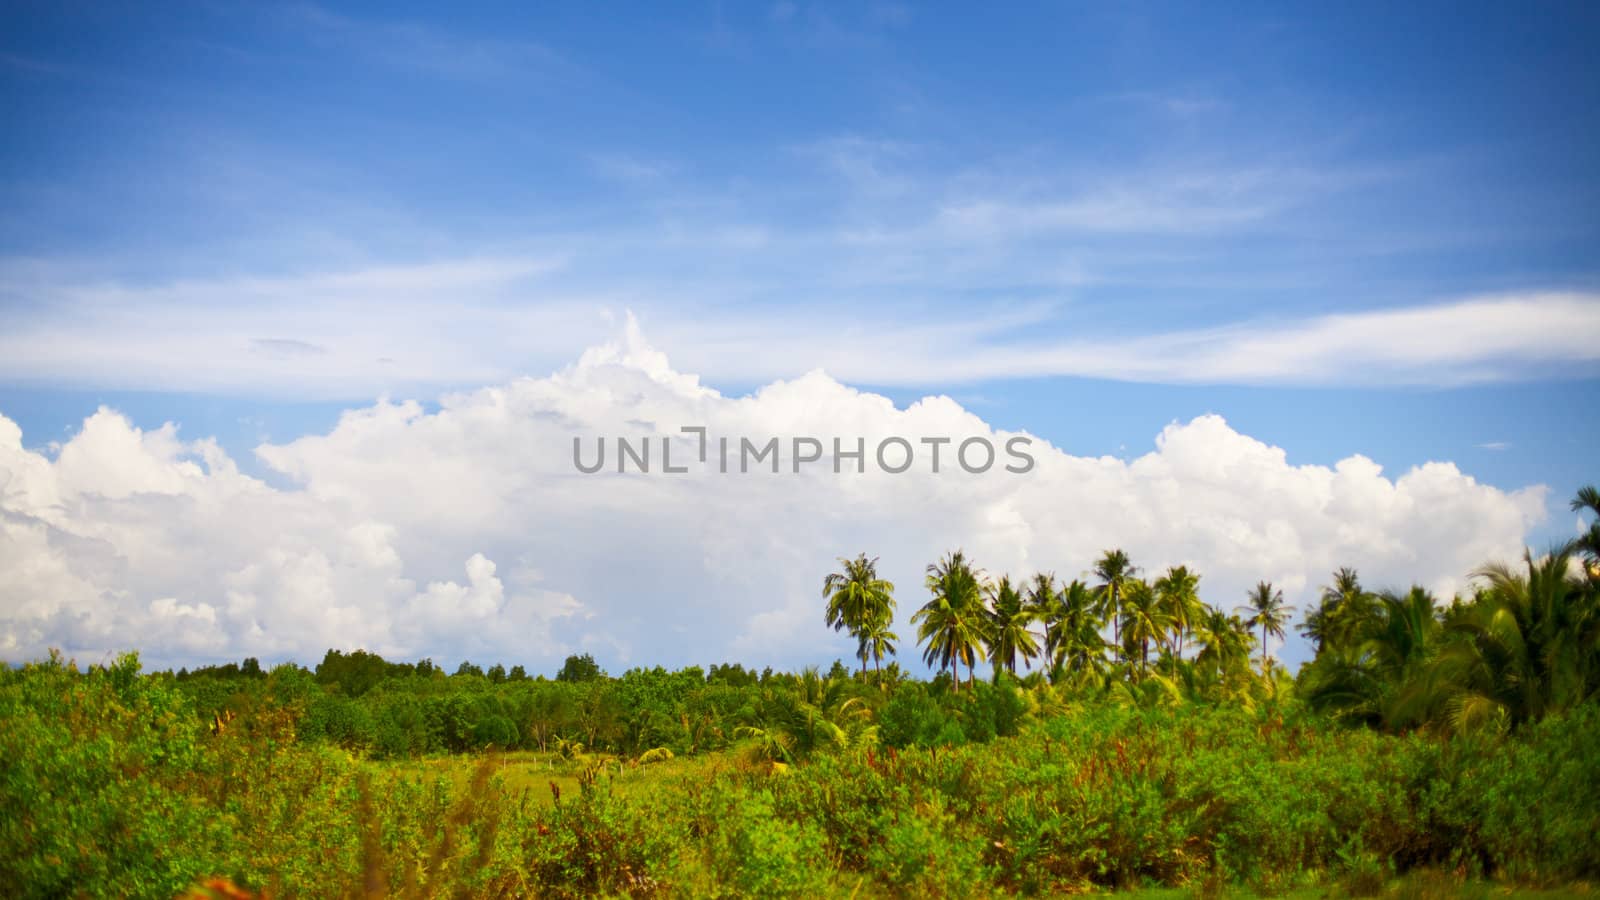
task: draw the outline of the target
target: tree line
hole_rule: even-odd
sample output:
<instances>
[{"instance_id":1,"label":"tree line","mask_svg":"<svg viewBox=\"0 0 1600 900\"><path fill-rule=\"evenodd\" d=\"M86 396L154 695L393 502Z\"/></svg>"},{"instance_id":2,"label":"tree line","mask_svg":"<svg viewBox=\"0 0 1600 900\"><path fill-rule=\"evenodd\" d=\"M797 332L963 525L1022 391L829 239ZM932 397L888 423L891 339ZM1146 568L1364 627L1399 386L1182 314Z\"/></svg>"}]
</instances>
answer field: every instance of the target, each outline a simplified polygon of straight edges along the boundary
<instances>
[{"instance_id":1,"label":"tree line","mask_svg":"<svg viewBox=\"0 0 1600 900\"><path fill-rule=\"evenodd\" d=\"M1354 568L1340 568L1297 630L1310 640L1317 654L1295 680L1307 703L1346 719L1394 728L1433 725L1453 730L1514 726L1581 703L1600 691L1600 492L1590 485L1577 492L1570 509L1590 517L1585 533L1538 556L1528 550L1519 566L1490 562L1474 572L1474 590L1445 604L1419 585L1404 592L1366 590ZM1284 638L1294 609L1271 582L1258 582L1231 612L1200 599L1200 574L1183 565L1170 566L1154 578L1144 578L1123 549L1103 552L1092 567L1093 584L1040 573L1015 584L1007 574L992 579L959 549L927 567L924 585L931 598L911 615L923 661L959 685L962 666L970 690L980 659L1011 675L1038 662L1053 682L1080 686L1157 679L1163 688L1189 695L1243 697L1251 676L1247 663L1253 647L1260 646L1260 679L1271 678L1268 637ZM877 574L877 558L840 558L840 570L824 578L825 624L855 636L862 674L896 652L894 585Z\"/></svg>"},{"instance_id":2,"label":"tree line","mask_svg":"<svg viewBox=\"0 0 1600 900\"><path fill-rule=\"evenodd\" d=\"M1184 565L1170 567L1153 580L1143 579L1123 549L1107 550L1093 566L1097 585L1076 579L1061 584L1053 573L1038 573L1018 584L1005 574L993 580L959 549L927 567L925 585L932 597L911 616L924 662L959 683L962 665L970 687L980 660L1015 676L1019 662L1030 671L1035 660L1056 679L1103 675L1120 665L1134 678L1151 674L1151 650L1156 651L1156 669L1174 670L1179 661L1199 662L1219 672L1238 672L1255 644L1254 631L1261 632L1263 674L1270 663L1265 654L1267 636L1283 637L1293 607L1285 603L1282 591L1263 581L1248 593L1247 602L1229 613L1199 599L1200 575ZM841 571L827 575L823 587L826 624L855 636L863 673L870 658L876 666L895 653L898 636L890 630L896 606L893 584L877 575L877 559L861 556L840 559ZM1185 650L1196 651L1185 661Z\"/></svg>"},{"instance_id":3,"label":"tree line","mask_svg":"<svg viewBox=\"0 0 1600 900\"><path fill-rule=\"evenodd\" d=\"M1022 581L990 576L959 550L949 553L926 569L927 601L910 616L922 661L937 671L931 682L912 679L895 660L901 638L894 633L895 589L865 554L846 559L823 581L825 623L856 638L859 670L755 671L735 664L680 669L638 668L612 678L588 654L569 656L553 680L512 667L464 662L450 674L429 660L393 663L373 653L331 650L313 670L286 663L265 672L256 660L179 672L173 678L205 722L228 708L242 714L273 708L293 710L302 742L328 742L386 757L505 748L639 755L661 747L681 755L742 746L778 762L858 745L942 746L1016 733L1023 723L1087 705L1295 707L1353 724L1390 730L1503 731L1571 708L1600 694L1599 533L1593 524L1580 539L1514 565L1488 564L1477 571L1472 592L1443 603L1423 588L1373 592L1350 567L1335 572L1298 627L1316 654L1293 676L1264 651L1269 638L1286 636L1293 609L1274 585L1259 583L1231 610L1204 601L1202 575L1187 566L1170 566L1147 577L1121 549L1103 552L1088 577L1063 582L1044 572ZM1600 493L1586 487L1572 506L1600 522Z\"/></svg>"}]
</instances>

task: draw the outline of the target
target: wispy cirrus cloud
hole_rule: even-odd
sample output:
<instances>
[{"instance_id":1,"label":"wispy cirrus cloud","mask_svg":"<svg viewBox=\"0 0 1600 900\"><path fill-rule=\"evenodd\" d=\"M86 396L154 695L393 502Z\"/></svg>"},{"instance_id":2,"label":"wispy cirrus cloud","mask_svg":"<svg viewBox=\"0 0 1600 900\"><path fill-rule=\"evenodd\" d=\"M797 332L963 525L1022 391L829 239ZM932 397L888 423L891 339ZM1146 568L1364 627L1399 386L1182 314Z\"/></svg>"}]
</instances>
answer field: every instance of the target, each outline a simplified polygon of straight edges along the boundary
<instances>
[{"instance_id":1,"label":"wispy cirrus cloud","mask_svg":"<svg viewBox=\"0 0 1600 900\"><path fill-rule=\"evenodd\" d=\"M390 66L413 69L448 78L479 81L531 76L572 77L581 69L548 45L529 39L459 33L435 24L409 21L355 18L312 4L286 6L281 12L284 22L305 34L311 42L359 54L370 60Z\"/></svg>"},{"instance_id":2,"label":"wispy cirrus cloud","mask_svg":"<svg viewBox=\"0 0 1600 900\"><path fill-rule=\"evenodd\" d=\"M1138 90L1118 92L1104 97L1105 102L1128 104L1158 111L1171 116L1182 118L1225 112L1229 107L1228 103L1209 92L1190 90Z\"/></svg>"},{"instance_id":3,"label":"wispy cirrus cloud","mask_svg":"<svg viewBox=\"0 0 1600 900\"><path fill-rule=\"evenodd\" d=\"M760 348L759 357L728 352L723 357L698 351L694 336L668 326L665 341L715 374L733 370L749 377L770 373L785 360L811 360L834 376L857 383L914 385L1049 376L1070 376L1168 384L1362 385L1452 386L1519 381L1543 377L1593 377L1600 373L1600 294L1550 292L1474 298L1420 306L1293 319L1247 320L1199 329L1127 332L1071 328L1072 312L1033 311L1038 320L1054 319L1076 335L1066 340L1041 340L1027 335L1038 330L975 320L897 330L890 324L863 325L854 331L808 332L794 320L767 329L752 321L745 325L762 336L743 345ZM743 343L727 339L718 345L727 351Z\"/></svg>"},{"instance_id":4,"label":"wispy cirrus cloud","mask_svg":"<svg viewBox=\"0 0 1600 900\"><path fill-rule=\"evenodd\" d=\"M593 171L602 177L611 180L625 182L653 182L672 175L675 167L671 163L627 153L615 152L602 152L589 155L589 164Z\"/></svg>"},{"instance_id":5,"label":"wispy cirrus cloud","mask_svg":"<svg viewBox=\"0 0 1600 900\"><path fill-rule=\"evenodd\" d=\"M1600 369L1600 294L1548 292L1486 297L1437 304L1321 316L1292 322L1242 323L1221 328L1137 338L1129 342L1126 362L1103 367L1131 380L1214 383L1369 384L1401 383L1440 386L1522 380L1555 374L1594 376Z\"/></svg>"},{"instance_id":6,"label":"wispy cirrus cloud","mask_svg":"<svg viewBox=\"0 0 1600 900\"><path fill-rule=\"evenodd\" d=\"M1095 177L1080 176L1067 184L1000 178L992 184L980 184L966 196L955 195L940 204L929 224L933 230L961 240L1003 240L1064 233L1111 235L1200 235L1256 228L1296 207L1391 177L1380 169L1317 169L1289 166L1235 166L1157 167L1138 172L1110 171Z\"/></svg>"},{"instance_id":7,"label":"wispy cirrus cloud","mask_svg":"<svg viewBox=\"0 0 1600 900\"><path fill-rule=\"evenodd\" d=\"M1381 385L1449 386L1600 375L1600 293L1578 291L1523 292L1329 315L1238 319L1193 328L1114 327L1070 305L1046 301L975 308L962 314L918 317L901 304L884 303L878 309L743 307L723 294L619 289L565 257L529 255L268 278L189 280L166 284L76 283L0 277L0 379L22 382L135 385L149 388L358 397L389 391L426 390L547 371L614 328L617 316L630 309L648 323L660 344L707 378L745 383L821 370L852 384L938 386L1006 379L1067 376L1169 384ZM724 251L757 245L723 241Z\"/></svg>"},{"instance_id":8,"label":"wispy cirrus cloud","mask_svg":"<svg viewBox=\"0 0 1600 900\"><path fill-rule=\"evenodd\" d=\"M327 348L303 340L278 338L253 338L250 345L254 352L276 359L293 359L319 355L327 353Z\"/></svg>"},{"instance_id":9,"label":"wispy cirrus cloud","mask_svg":"<svg viewBox=\"0 0 1600 900\"><path fill-rule=\"evenodd\" d=\"M575 335L603 334L604 323L591 304L565 304L555 297L533 309L515 305L516 290L561 267L559 258L472 258L417 265L380 266L288 276L187 280L151 285L97 279L75 283L59 281L57 267L21 267L0 277L0 349L7 356L0 377L16 383L86 385L122 384L152 389L355 397L390 391L424 390L505 374L518 358L543 358L567 348Z\"/></svg>"}]
</instances>

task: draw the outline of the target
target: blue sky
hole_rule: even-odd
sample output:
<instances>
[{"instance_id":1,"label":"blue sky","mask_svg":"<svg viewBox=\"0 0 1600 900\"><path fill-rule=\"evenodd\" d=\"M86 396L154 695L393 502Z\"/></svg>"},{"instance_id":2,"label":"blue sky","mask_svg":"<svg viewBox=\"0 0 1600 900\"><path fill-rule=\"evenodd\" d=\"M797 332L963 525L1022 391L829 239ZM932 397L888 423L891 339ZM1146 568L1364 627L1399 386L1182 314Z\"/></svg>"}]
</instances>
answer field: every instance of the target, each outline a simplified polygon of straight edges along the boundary
<instances>
[{"instance_id":1,"label":"blue sky","mask_svg":"<svg viewBox=\"0 0 1600 900\"><path fill-rule=\"evenodd\" d=\"M1051 4L994 10L892 3L587 6L212 4L8 4L0 20L0 348L0 413L21 427L27 451L49 459L104 404L147 432L173 421L185 441L213 436L243 471L290 490L295 478L266 464L254 448L332 432L343 413L385 396L436 405L442 395L555 372L618 334L630 312L672 365L733 396L816 369L905 405L943 393L996 429L1030 431L1072 455L1138 458L1166 425L1213 413L1300 465L1329 465L1361 453L1394 478L1427 461L1448 461L1479 482L1506 491L1546 484L1545 517L1524 530L1534 544L1571 533L1565 498L1595 477L1593 400L1600 385L1600 74L1594 61L1600 14L1593 5L1341 4L1335 7ZM419 583L451 573L406 569Z\"/></svg>"}]
</instances>

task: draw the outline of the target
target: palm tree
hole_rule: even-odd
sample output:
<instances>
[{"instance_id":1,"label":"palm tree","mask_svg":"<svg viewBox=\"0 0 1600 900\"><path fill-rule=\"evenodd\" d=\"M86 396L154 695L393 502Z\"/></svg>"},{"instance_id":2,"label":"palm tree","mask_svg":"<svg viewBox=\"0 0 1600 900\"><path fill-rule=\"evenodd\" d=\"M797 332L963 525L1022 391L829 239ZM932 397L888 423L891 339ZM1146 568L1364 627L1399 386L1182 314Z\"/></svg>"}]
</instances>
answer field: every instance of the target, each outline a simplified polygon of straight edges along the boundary
<instances>
[{"instance_id":1,"label":"palm tree","mask_svg":"<svg viewBox=\"0 0 1600 900\"><path fill-rule=\"evenodd\" d=\"M1026 667L1031 669L1030 660L1039 654L1038 639L1029 627L1039 616L1036 606L1024 602L1024 598L1012 585L1008 576L1002 576L998 582L990 586L987 592L990 605L989 616L990 659L997 671L1002 667L1014 676L1017 657L1021 656Z\"/></svg>"},{"instance_id":2,"label":"palm tree","mask_svg":"<svg viewBox=\"0 0 1600 900\"><path fill-rule=\"evenodd\" d=\"M896 651L895 642L899 640L899 636L889 629L891 621L886 617L875 619L867 624L859 637L863 645L874 661L875 678L882 675L882 661L885 655L894 655Z\"/></svg>"},{"instance_id":3,"label":"palm tree","mask_svg":"<svg viewBox=\"0 0 1600 900\"><path fill-rule=\"evenodd\" d=\"M1094 574L1101 579L1101 584L1097 590L1102 618L1110 618L1113 624L1114 634L1113 644L1116 648L1120 659L1121 649L1120 622L1122 593L1125 582L1134 576L1138 570L1130 561L1126 553L1120 549L1106 550L1094 568Z\"/></svg>"},{"instance_id":4,"label":"palm tree","mask_svg":"<svg viewBox=\"0 0 1600 900\"><path fill-rule=\"evenodd\" d=\"M1316 651L1320 652L1326 645L1351 646L1359 642L1360 636L1370 625L1378 610L1373 598L1362 588L1357 571L1349 567L1342 567L1334 573L1332 584L1323 588L1317 607L1307 613L1306 621L1295 627L1301 634L1311 640Z\"/></svg>"},{"instance_id":5,"label":"palm tree","mask_svg":"<svg viewBox=\"0 0 1600 900\"><path fill-rule=\"evenodd\" d=\"M958 682L957 664L964 662L969 666L969 687L974 680L975 661L986 642L986 620L983 608L982 571L974 568L966 559L962 551L957 550L927 568L926 585L933 598L913 615L911 621L918 626L918 643L928 643L922 658L930 665L937 663L939 669L949 668Z\"/></svg>"},{"instance_id":6,"label":"palm tree","mask_svg":"<svg viewBox=\"0 0 1600 900\"><path fill-rule=\"evenodd\" d=\"M1054 574L1041 572L1035 574L1029 583L1025 600L1026 604L1034 610L1037 618L1044 621L1048 621L1058 601L1058 590Z\"/></svg>"},{"instance_id":7,"label":"palm tree","mask_svg":"<svg viewBox=\"0 0 1600 900\"><path fill-rule=\"evenodd\" d=\"M1123 597L1121 629L1125 640L1137 643L1140 649L1140 673L1142 678L1147 671L1149 647L1151 640L1160 641L1167 632L1171 623L1159 600L1158 595L1142 578L1126 581Z\"/></svg>"},{"instance_id":8,"label":"palm tree","mask_svg":"<svg viewBox=\"0 0 1600 900\"><path fill-rule=\"evenodd\" d=\"M1348 640L1328 644L1302 672L1300 683L1305 699L1314 708L1334 711L1345 721L1397 727L1429 719L1438 705L1420 675L1438 650L1442 626L1434 597L1423 588L1414 586L1406 595L1386 591L1373 598L1375 613L1364 621L1360 632Z\"/></svg>"},{"instance_id":9,"label":"palm tree","mask_svg":"<svg viewBox=\"0 0 1600 900\"><path fill-rule=\"evenodd\" d=\"M847 629L858 641L858 654L864 675L869 651L866 633L875 628L886 629L893 618L894 601L892 595L895 585L878 577L876 570L877 558L868 559L863 552L854 560L839 558L843 571L829 574L824 580L823 595L828 602L824 622L836 631Z\"/></svg>"},{"instance_id":10,"label":"palm tree","mask_svg":"<svg viewBox=\"0 0 1600 900\"><path fill-rule=\"evenodd\" d=\"M1415 585L1404 595L1386 591L1378 596L1381 616L1368 644L1374 656L1384 665L1398 671L1412 668L1427 657L1441 628L1436 599L1428 590Z\"/></svg>"},{"instance_id":11,"label":"palm tree","mask_svg":"<svg viewBox=\"0 0 1600 900\"><path fill-rule=\"evenodd\" d=\"M1197 657L1197 662L1211 666L1219 673L1227 673L1245 665L1253 638L1249 631L1250 626L1236 615L1230 615L1207 605L1195 623L1195 638L1201 649Z\"/></svg>"},{"instance_id":12,"label":"palm tree","mask_svg":"<svg viewBox=\"0 0 1600 900\"><path fill-rule=\"evenodd\" d=\"M1390 689L1382 699L1380 709L1383 721L1393 728L1430 718L1433 695L1420 676L1439 650L1443 627L1435 597L1423 587L1414 586L1404 595L1386 591L1378 595L1378 616L1363 647L1382 680Z\"/></svg>"},{"instance_id":13,"label":"palm tree","mask_svg":"<svg viewBox=\"0 0 1600 900\"><path fill-rule=\"evenodd\" d=\"M1580 489L1570 504L1572 511L1579 513L1586 511L1595 517L1590 523L1588 530L1574 541L1575 548L1586 560L1589 577L1600 581L1600 490L1591 485Z\"/></svg>"},{"instance_id":14,"label":"palm tree","mask_svg":"<svg viewBox=\"0 0 1600 900\"><path fill-rule=\"evenodd\" d=\"M1462 731L1500 718L1512 727L1573 706L1600 692L1600 614L1592 580L1570 572L1572 546L1559 546L1537 561L1526 551L1523 572L1502 564L1488 565L1473 574L1488 581L1487 589L1447 627L1461 639L1448 643L1429 672L1431 682L1443 693L1451 727Z\"/></svg>"},{"instance_id":15,"label":"palm tree","mask_svg":"<svg viewBox=\"0 0 1600 900\"><path fill-rule=\"evenodd\" d=\"M1105 644L1100 632L1105 622L1099 614L1095 594L1083 581L1074 579L1056 595L1055 604L1046 615L1045 653L1053 669L1064 665L1075 672L1096 669L1103 664L1103 652Z\"/></svg>"},{"instance_id":16,"label":"palm tree","mask_svg":"<svg viewBox=\"0 0 1600 900\"><path fill-rule=\"evenodd\" d=\"M1203 605L1192 626L1194 641L1199 650L1192 665L1181 667L1175 680L1181 680L1189 696L1209 699L1214 702L1235 704L1253 710L1256 701L1254 676L1250 674L1249 657L1255 640L1248 625L1236 615L1229 614L1208 605Z\"/></svg>"},{"instance_id":17,"label":"palm tree","mask_svg":"<svg viewBox=\"0 0 1600 900\"><path fill-rule=\"evenodd\" d=\"M1280 639L1284 637L1286 624L1294 607L1285 604L1282 591L1273 587L1270 582L1262 581L1247 596L1247 604L1239 607L1237 611L1249 614L1245 620L1252 628L1260 627L1262 635L1262 672L1265 677L1267 670L1267 638L1269 634Z\"/></svg>"},{"instance_id":18,"label":"palm tree","mask_svg":"<svg viewBox=\"0 0 1600 900\"><path fill-rule=\"evenodd\" d=\"M752 752L773 762L796 762L824 749L848 749L858 743L875 739L875 728L870 726L870 714L859 697L849 696L848 679L824 675L814 666L805 669L793 678L791 690L763 688L757 707L747 713L752 718L734 731L736 738L753 738Z\"/></svg>"},{"instance_id":19,"label":"palm tree","mask_svg":"<svg viewBox=\"0 0 1600 900\"><path fill-rule=\"evenodd\" d=\"M755 755L773 762L796 762L824 749L848 750L853 747L876 743L876 726L871 725L871 716L861 697L849 696L848 679L825 676L815 667L808 667L795 677L791 690L763 689L756 709L750 711L751 721L735 729L735 737L754 739L751 749Z\"/></svg>"},{"instance_id":20,"label":"palm tree","mask_svg":"<svg viewBox=\"0 0 1600 900\"><path fill-rule=\"evenodd\" d=\"M1199 575L1189 571L1187 567L1181 565L1168 568L1167 572L1155 582L1154 587L1159 599L1161 609L1176 634L1172 649L1174 660L1173 670L1175 673L1177 660L1181 659L1182 651L1188 632L1203 613L1203 606L1198 595Z\"/></svg>"}]
</instances>

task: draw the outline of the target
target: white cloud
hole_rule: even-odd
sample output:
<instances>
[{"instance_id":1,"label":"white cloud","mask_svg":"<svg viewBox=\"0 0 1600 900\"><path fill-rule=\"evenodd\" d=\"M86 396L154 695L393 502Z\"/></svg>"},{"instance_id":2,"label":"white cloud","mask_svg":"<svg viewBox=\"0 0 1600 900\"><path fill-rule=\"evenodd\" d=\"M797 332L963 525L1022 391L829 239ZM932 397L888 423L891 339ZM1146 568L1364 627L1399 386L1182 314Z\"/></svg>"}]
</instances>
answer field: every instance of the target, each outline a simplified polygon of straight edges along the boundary
<instances>
[{"instance_id":1,"label":"white cloud","mask_svg":"<svg viewBox=\"0 0 1600 900\"><path fill-rule=\"evenodd\" d=\"M548 659L563 650L549 635L549 622L578 611L573 598L526 581L507 586L484 555L464 553L466 583L440 579L419 590L405 573L393 526L349 514L349 503L303 491L279 491L245 475L209 441L182 443L172 426L142 432L114 411L100 409L52 460L22 448L20 430L0 416L0 651L12 658L36 655L47 645L92 654L133 646L160 660L197 660L232 654L313 658L329 646L414 656L435 647L509 654L507 626L516 628L515 653L526 660Z\"/></svg>"},{"instance_id":2,"label":"white cloud","mask_svg":"<svg viewBox=\"0 0 1600 900\"><path fill-rule=\"evenodd\" d=\"M508 380L522 373L553 370L570 359L571 348L604 339L616 310L634 304L672 358L708 378L749 383L789 377L819 366L848 383L942 387L991 379L1072 376L1155 383L1444 386L1600 375L1600 292L1522 292L1325 315L1249 319L1166 330L1109 326L1073 304L1044 299L930 314L926 308L883 301L866 308L743 306L713 295L587 287L564 250L306 275L141 285L65 280L58 270L0 266L0 381L363 399L386 393L411 394ZM752 252L770 237L756 231L658 236L673 247L715 241L724 256Z\"/></svg>"},{"instance_id":3,"label":"white cloud","mask_svg":"<svg viewBox=\"0 0 1600 900\"><path fill-rule=\"evenodd\" d=\"M724 396L672 367L629 323L622 335L558 373L447 396L433 414L412 402L384 402L348 411L329 432L258 449L261 460L291 485L280 489L245 475L210 441L184 442L174 426L143 432L111 410L100 410L53 458L24 448L17 426L0 416L0 654L16 660L58 645L82 656L134 645L165 662L254 655L316 660L327 647L365 647L390 655L522 662L552 668L567 651L592 648L611 665L718 661L793 664L849 655L848 645L821 625L817 585L838 556L872 552L898 586L902 618L920 604L922 566L961 545L991 572L1081 574L1101 550L1121 545L1146 567L1185 562L1202 568L1204 597L1230 609L1257 579L1273 579L1302 610L1332 568L1356 564L1371 585L1423 584L1448 595L1485 559L1515 557L1529 528L1544 518L1546 490L1540 485L1509 493L1476 482L1449 463L1430 463L1390 478L1359 455L1331 467L1296 465L1280 450L1237 432L1215 415L1167 426L1151 451L1131 460L1076 457L1036 440L1032 473L967 475L945 460L943 472L835 474L825 462L785 474L579 474L571 461L572 437L678 437L674 462L695 457L681 425L705 425L711 436L864 438L870 448L885 436L983 436L1001 446L1008 437L948 397L929 397L904 409L815 372L739 397Z\"/></svg>"},{"instance_id":4,"label":"white cloud","mask_svg":"<svg viewBox=\"0 0 1600 900\"><path fill-rule=\"evenodd\" d=\"M677 357L688 357L699 369L727 377L770 377L818 364L845 381L900 385L945 384L1020 377L1071 376L1175 384L1386 385L1449 386L1600 374L1600 293L1532 293L1469 299L1433 305L1340 314L1285 321L1248 321L1215 328L1132 334L1088 334L1064 340L1019 336L1022 324L1051 317L1046 309L1021 310L1008 318L903 326L862 324L828 331L801 321L716 323L694 331L668 331L665 342Z\"/></svg>"},{"instance_id":5,"label":"white cloud","mask_svg":"<svg viewBox=\"0 0 1600 900\"><path fill-rule=\"evenodd\" d=\"M419 265L379 266L293 276L187 280L146 287L94 280L62 284L53 274L16 266L0 275L0 374L13 381L112 384L167 390L242 391L352 397L498 379L528 356L553 356L573 334L605 333L593 302L569 303L550 297L536 309L521 308L507 301L562 266L558 257L507 257L452 260Z\"/></svg>"}]
</instances>

